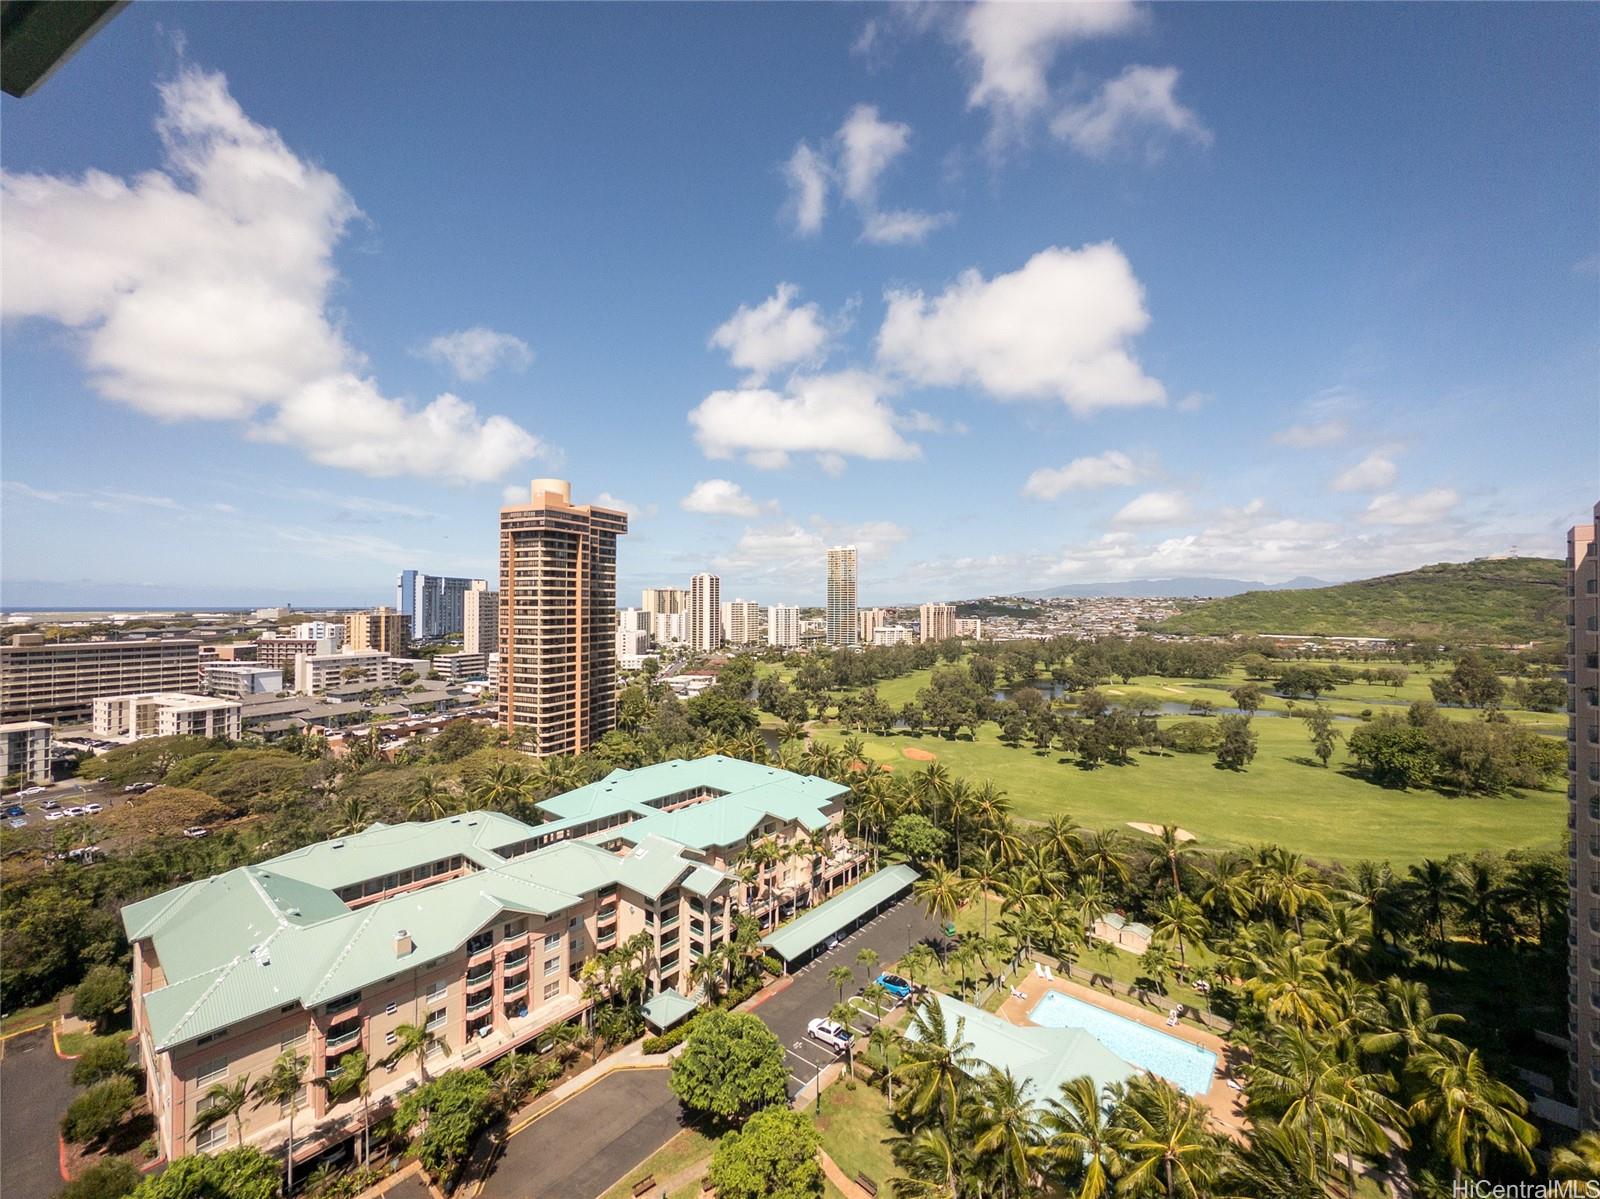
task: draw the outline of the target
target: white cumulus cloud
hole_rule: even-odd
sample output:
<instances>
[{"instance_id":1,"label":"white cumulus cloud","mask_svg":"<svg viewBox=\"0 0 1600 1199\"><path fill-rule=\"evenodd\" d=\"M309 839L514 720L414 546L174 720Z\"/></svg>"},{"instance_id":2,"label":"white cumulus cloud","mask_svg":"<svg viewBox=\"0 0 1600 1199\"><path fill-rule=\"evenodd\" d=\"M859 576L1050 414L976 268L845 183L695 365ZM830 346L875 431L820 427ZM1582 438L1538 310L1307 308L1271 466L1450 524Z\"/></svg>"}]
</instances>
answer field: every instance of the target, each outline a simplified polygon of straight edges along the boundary
<instances>
[{"instance_id":1,"label":"white cumulus cloud","mask_svg":"<svg viewBox=\"0 0 1600 1199\"><path fill-rule=\"evenodd\" d=\"M434 337L420 350L423 357L448 366L459 381L480 381L500 366L518 370L526 369L535 356L527 343L512 335L479 326Z\"/></svg>"},{"instance_id":2,"label":"white cumulus cloud","mask_svg":"<svg viewBox=\"0 0 1600 1199\"><path fill-rule=\"evenodd\" d=\"M1038 469L1031 473L1022 489L1026 495L1050 501L1071 490L1100 488L1130 484L1136 480L1138 472L1131 458L1121 451L1111 450L1097 456L1077 458L1063 467Z\"/></svg>"},{"instance_id":3,"label":"white cumulus cloud","mask_svg":"<svg viewBox=\"0 0 1600 1199\"><path fill-rule=\"evenodd\" d=\"M710 479L697 482L691 490L680 502L680 507L687 511L710 515L754 517L760 514L761 506L736 483L723 479Z\"/></svg>"},{"instance_id":4,"label":"white cumulus cloud","mask_svg":"<svg viewBox=\"0 0 1600 1199\"><path fill-rule=\"evenodd\" d=\"M897 414L884 398L884 381L862 371L791 377L783 391L752 387L713 391L688 415L697 442L710 458L729 458L742 454L750 464L766 469L784 467L793 453L819 454L827 467L848 456L877 460L902 459L917 457L920 449L900 435Z\"/></svg>"},{"instance_id":5,"label":"white cumulus cloud","mask_svg":"<svg viewBox=\"0 0 1600 1199\"><path fill-rule=\"evenodd\" d=\"M862 223L862 240L874 244L902 244L919 242L950 219L950 214L903 210L881 211L878 202L880 184L885 172L908 150L913 132L908 124L884 120L875 105L857 103L821 152L802 141L783 168L789 191L784 210L797 233L806 236L820 231L826 215L828 194L835 185L844 199L855 209Z\"/></svg>"},{"instance_id":6,"label":"white cumulus cloud","mask_svg":"<svg viewBox=\"0 0 1600 1199\"><path fill-rule=\"evenodd\" d=\"M789 198L785 208L797 234L806 236L813 235L820 231L826 215L829 184L829 166L825 158L808 144L801 142L784 165L784 174L789 190Z\"/></svg>"},{"instance_id":7,"label":"white cumulus cloud","mask_svg":"<svg viewBox=\"0 0 1600 1199\"><path fill-rule=\"evenodd\" d=\"M1332 489L1339 491L1376 491L1391 484L1397 475L1397 467L1387 452L1379 450L1368 454L1360 461L1337 475L1332 483Z\"/></svg>"},{"instance_id":8,"label":"white cumulus cloud","mask_svg":"<svg viewBox=\"0 0 1600 1199\"><path fill-rule=\"evenodd\" d=\"M461 480L486 479L541 451L538 439L505 417L480 418L471 406L447 394L420 409L383 396L328 311L328 294L337 278L332 251L360 212L335 175L295 155L276 132L251 121L234 100L222 75L187 66L160 87L163 166L127 181L93 169L80 178L0 173L6 219L0 227L0 272L6 280L0 316L45 319L73 329L91 386L103 396L160 419L245 420L255 436L290 444L315 461L375 474L415 473Z\"/></svg>"},{"instance_id":9,"label":"white cumulus cloud","mask_svg":"<svg viewBox=\"0 0 1600 1199\"><path fill-rule=\"evenodd\" d=\"M772 296L755 307L740 306L733 315L712 333L709 344L727 351L732 365L750 372L752 382L759 383L773 370L799 364L811 365L821 360L830 337L830 330L816 302L795 305L798 289L790 283L780 283Z\"/></svg>"},{"instance_id":10,"label":"white cumulus cloud","mask_svg":"<svg viewBox=\"0 0 1600 1199\"><path fill-rule=\"evenodd\" d=\"M1118 511L1113 518L1114 523L1121 525L1150 525L1175 523L1188 519L1192 513L1186 496L1176 491L1155 491L1143 494L1131 501Z\"/></svg>"},{"instance_id":11,"label":"white cumulus cloud","mask_svg":"<svg viewBox=\"0 0 1600 1199\"><path fill-rule=\"evenodd\" d=\"M1095 96L1080 104L1070 106L1055 116L1050 129L1085 154L1098 158L1151 136L1180 136L1208 146L1214 138L1195 113L1178 101L1174 94L1180 73L1176 67L1129 66L1117 77L1106 82Z\"/></svg>"},{"instance_id":12,"label":"white cumulus cloud","mask_svg":"<svg viewBox=\"0 0 1600 1199\"><path fill-rule=\"evenodd\" d=\"M1366 523L1397 526L1422 525L1440 521L1452 511L1459 501L1459 494L1452 488L1442 487L1411 495L1388 493L1373 497L1362 518Z\"/></svg>"},{"instance_id":13,"label":"white cumulus cloud","mask_svg":"<svg viewBox=\"0 0 1600 1199\"><path fill-rule=\"evenodd\" d=\"M1047 105L1050 94L1048 72L1060 50L1074 42L1126 32L1140 22L1140 13L1129 0L1091 0L1087 2L1018 3L1007 0L985 0L966 9L958 34L978 73L969 93L969 107L982 107L991 111L997 135L1005 136L1027 117Z\"/></svg>"},{"instance_id":14,"label":"white cumulus cloud","mask_svg":"<svg viewBox=\"0 0 1600 1199\"><path fill-rule=\"evenodd\" d=\"M877 341L880 362L918 383L938 386L977 385L998 399L1058 399L1079 416L1102 409L1158 404L1166 397L1161 383L1145 374L1128 343L1149 325L1143 290L1124 254L1111 242L1075 249L1052 247L1035 254L1020 270L985 280L975 269L965 272L941 294L930 299L919 292L887 292L888 310Z\"/></svg>"}]
</instances>

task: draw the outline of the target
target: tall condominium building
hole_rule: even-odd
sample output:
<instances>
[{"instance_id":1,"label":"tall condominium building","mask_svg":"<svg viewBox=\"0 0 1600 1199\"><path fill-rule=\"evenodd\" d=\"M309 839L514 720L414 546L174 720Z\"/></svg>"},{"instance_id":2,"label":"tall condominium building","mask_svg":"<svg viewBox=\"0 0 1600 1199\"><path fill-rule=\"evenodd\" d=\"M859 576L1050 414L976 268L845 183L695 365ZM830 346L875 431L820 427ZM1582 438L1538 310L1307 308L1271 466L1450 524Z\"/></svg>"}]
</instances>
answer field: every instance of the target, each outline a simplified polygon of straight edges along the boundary
<instances>
[{"instance_id":1,"label":"tall condominium building","mask_svg":"<svg viewBox=\"0 0 1600 1199\"><path fill-rule=\"evenodd\" d=\"M199 642L192 640L161 639L69 642L46 642L43 634L17 634L8 645L0 646L0 721L88 722L96 696L151 691L182 692L195 690L199 675Z\"/></svg>"},{"instance_id":2,"label":"tall condominium building","mask_svg":"<svg viewBox=\"0 0 1600 1199\"><path fill-rule=\"evenodd\" d=\"M980 618L965 618L957 617L954 622L954 636L977 639L982 639L982 622Z\"/></svg>"},{"instance_id":3,"label":"tall condominium building","mask_svg":"<svg viewBox=\"0 0 1600 1199\"><path fill-rule=\"evenodd\" d=\"M616 674L615 638L617 537L629 531L626 513L593 505L573 505L568 481L541 478L532 482L529 503L503 507L500 514L500 632L499 691L500 719L511 735L526 734L526 748L539 755L577 753L596 742L615 726Z\"/></svg>"},{"instance_id":4,"label":"tall condominium building","mask_svg":"<svg viewBox=\"0 0 1600 1199\"><path fill-rule=\"evenodd\" d=\"M197 695L169 693L150 693L95 698L92 728L95 736L122 741L133 741L149 737L184 736L219 737L237 741L241 734L242 706L238 701Z\"/></svg>"},{"instance_id":5,"label":"tall condominium building","mask_svg":"<svg viewBox=\"0 0 1600 1199\"><path fill-rule=\"evenodd\" d=\"M767 609L767 642L769 646L784 648L800 646L800 619L798 607L787 605L773 605Z\"/></svg>"},{"instance_id":6,"label":"tall condominium building","mask_svg":"<svg viewBox=\"0 0 1600 1199\"><path fill-rule=\"evenodd\" d=\"M708 573L693 575L691 580L687 625L688 641L692 650L699 652L707 652L717 649L722 643L720 592L720 578Z\"/></svg>"},{"instance_id":7,"label":"tall condominium building","mask_svg":"<svg viewBox=\"0 0 1600 1199\"><path fill-rule=\"evenodd\" d=\"M891 622L893 615L889 610L881 608L861 609L857 614L857 637L861 644L873 644L875 631L882 626Z\"/></svg>"},{"instance_id":8,"label":"tall condominium building","mask_svg":"<svg viewBox=\"0 0 1600 1199\"><path fill-rule=\"evenodd\" d=\"M684 589L672 588L647 588L642 590L641 608L649 613L669 615L686 613L690 602L690 592Z\"/></svg>"},{"instance_id":9,"label":"tall condominium building","mask_svg":"<svg viewBox=\"0 0 1600 1199\"><path fill-rule=\"evenodd\" d=\"M1595 534L1600 526L1600 506L1594 506L1595 523L1569 529L1567 548L1568 577L1569 773L1570 879L1569 964L1569 1076L1582 1128L1600 1127L1600 561Z\"/></svg>"},{"instance_id":10,"label":"tall condominium building","mask_svg":"<svg viewBox=\"0 0 1600 1199\"><path fill-rule=\"evenodd\" d=\"M344 645L353 650L378 650L392 654L403 654L409 647L411 618L393 609L384 606L368 611L346 615L344 627Z\"/></svg>"},{"instance_id":11,"label":"tall condominium building","mask_svg":"<svg viewBox=\"0 0 1600 1199\"><path fill-rule=\"evenodd\" d=\"M498 653L498 627L499 591L489 589L487 581L475 580L464 597L463 630L463 652L485 654Z\"/></svg>"},{"instance_id":12,"label":"tall condominium building","mask_svg":"<svg viewBox=\"0 0 1600 1199\"><path fill-rule=\"evenodd\" d=\"M920 622L919 639L923 642L948 640L956 636L956 610L953 604L927 603L920 606Z\"/></svg>"},{"instance_id":13,"label":"tall condominium building","mask_svg":"<svg viewBox=\"0 0 1600 1199\"><path fill-rule=\"evenodd\" d=\"M8 779L13 775L19 776L25 785L45 784L51 781L50 751L52 730L50 724L40 721L26 721L0 725L0 779Z\"/></svg>"},{"instance_id":14,"label":"tall condominium building","mask_svg":"<svg viewBox=\"0 0 1600 1199\"><path fill-rule=\"evenodd\" d=\"M476 584L487 586L487 581L456 577L432 576L413 570L400 571L397 579L396 610L411 619L411 637L416 640L430 640L463 632L466 593Z\"/></svg>"},{"instance_id":15,"label":"tall condominium building","mask_svg":"<svg viewBox=\"0 0 1600 1199\"><path fill-rule=\"evenodd\" d=\"M617 625L618 629L638 630L650 633L653 627L653 614L642 608L624 608L617 611Z\"/></svg>"},{"instance_id":16,"label":"tall condominium building","mask_svg":"<svg viewBox=\"0 0 1600 1199\"><path fill-rule=\"evenodd\" d=\"M835 646L851 646L857 643L858 635L857 608L857 551L855 546L831 547L827 552L826 615L826 635L828 643Z\"/></svg>"},{"instance_id":17,"label":"tall condominium building","mask_svg":"<svg viewBox=\"0 0 1600 1199\"><path fill-rule=\"evenodd\" d=\"M725 642L735 645L751 645L760 643L761 608L757 602L740 599L721 604L721 618Z\"/></svg>"},{"instance_id":18,"label":"tall condominium building","mask_svg":"<svg viewBox=\"0 0 1600 1199\"><path fill-rule=\"evenodd\" d=\"M688 617L686 612L676 613L656 613L651 615L649 629L653 641L658 645L666 645L672 643L685 643L688 639Z\"/></svg>"}]
</instances>

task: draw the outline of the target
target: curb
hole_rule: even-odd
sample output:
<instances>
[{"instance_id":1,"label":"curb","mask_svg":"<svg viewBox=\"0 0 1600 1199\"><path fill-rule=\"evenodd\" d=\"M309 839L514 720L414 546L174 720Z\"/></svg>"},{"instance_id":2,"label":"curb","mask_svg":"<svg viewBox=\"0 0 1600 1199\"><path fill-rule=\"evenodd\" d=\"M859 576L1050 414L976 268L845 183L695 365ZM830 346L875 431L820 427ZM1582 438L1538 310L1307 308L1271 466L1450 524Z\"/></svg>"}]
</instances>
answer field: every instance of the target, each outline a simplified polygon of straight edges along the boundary
<instances>
[{"instance_id":1,"label":"curb","mask_svg":"<svg viewBox=\"0 0 1600 1199\"><path fill-rule=\"evenodd\" d=\"M60 1176L64 1182L72 1182L72 1177L68 1171L67 1160L67 1147L63 1136L58 1133L58 1167Z\"/></svg>"},{"instance_id":2,"label":"curb","mask_svg":"<svg viewBox=\"0 0 1600 1199\"><path fill-rule=\"evenodd\" d=\"M0 1043L5 1041L52 1026L54 1022L53 1018L48 1020L0 1035Z\"/></svg>"},{"instance_id":3,"label":"curb","mask_svg":"<svg viewBox=\"0 0 1600 1199\"><path fill-rule=\"evenodd\" d=\"M51 1033L52 1047L57 1057L64 1061L74 1061L80 1058L82 1054L67 1054L62 1051L59 1041L59 1031L56 1020L51 1022Z\"/></svg>"}]
</instances>

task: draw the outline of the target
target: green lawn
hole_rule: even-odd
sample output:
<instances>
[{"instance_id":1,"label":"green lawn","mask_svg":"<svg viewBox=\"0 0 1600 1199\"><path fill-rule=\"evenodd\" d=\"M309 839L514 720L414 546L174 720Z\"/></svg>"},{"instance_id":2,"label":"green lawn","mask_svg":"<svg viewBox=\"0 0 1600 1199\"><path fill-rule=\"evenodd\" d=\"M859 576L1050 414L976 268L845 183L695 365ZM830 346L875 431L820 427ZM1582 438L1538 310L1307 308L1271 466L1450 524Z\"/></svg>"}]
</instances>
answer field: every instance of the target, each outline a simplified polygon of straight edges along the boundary
<instances>
[{"instance_id":1,"label":"green lawn","mask_svg":"<svg viewBox=\"0 0 1600 1199\"><path fill-rule=\"evenodd\" d=\"M600 1199L630 1199L634 1184L649 1174L663 1183L674 1175L704 1160L708 1168L710 1157L715 1149L716 1141L693 1129L685 1129L603 1194ZM698 1198L700 1191L698 1176L670 1190L670 1199L676 1199L680 1196Z\"/></svg>"},{"instance_id":2,"label":"green lawn","mask_svg":"<svg viewBox=\"0 0 1600 1199\"><path fill-rule=\"evenodd\" d=\"M932 752L956 774L974 783L988 778L1007 793L1019 818L1038 821L1064 812L1085 827L1125 826L1126 822L1175 823L1195 833L1202 847L1243 846L1271 841L1320 860L1387 859L1399 866L1457 852L1557 845L1564 834L1565 794L1554 788L1502 797L1447 797L1431 792L1387 791L1343 771L1348 757L1341 748L1327 770L1311 759L1304 724L1293 719L1257 718L1252 725L1260 740L1257 758L1240 773L1218 769L1209 755L1138 753L1130 765L1083 770L1054 751L1043 753L1001 745L994 724L985 726L976 740L905 734L867 740L866 753L902 773L921 767L901 752L912 747ZM815 730L825 740L841 741L846 734L836 727Z\"/></svg>"},{"instance_id":3,"label":"green lawn","mask_svg":"<svg viewBox=\"0 0 1600 1199\"><path fill-rule=\"evenodd\" d=\"M0 1035L4 1035L49 1023L55 1014L57 1005L55 1001L50 1001L31 1007L19 1009L5 1015L0 1024Z\"/></svg>"},{"instance_id":4,"label":"green lawn","mask_svg":"<svg viewBox=\"0 0 1600 1199\"><path fill-rule=\"evenodd\" d=\"M852 1089L848 1083L841 1081L824 1091L817 1123L824 1149L851 1179L863 1172L877 1183L880 1194L889 1194L888 1180L897 1172L886 1141L895 1133L890 1123L890 1107L883 1094L858 1080Z\"/></svg>"}]
</instances>

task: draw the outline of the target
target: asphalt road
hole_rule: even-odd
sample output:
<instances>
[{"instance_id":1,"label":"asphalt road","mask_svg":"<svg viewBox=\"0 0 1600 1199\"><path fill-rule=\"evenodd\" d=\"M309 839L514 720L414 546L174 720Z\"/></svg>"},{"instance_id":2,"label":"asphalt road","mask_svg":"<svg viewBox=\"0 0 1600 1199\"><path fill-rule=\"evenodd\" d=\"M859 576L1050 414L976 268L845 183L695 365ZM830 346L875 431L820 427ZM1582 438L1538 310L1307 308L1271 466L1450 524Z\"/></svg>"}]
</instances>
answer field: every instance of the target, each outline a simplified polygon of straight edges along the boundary
<instances>
[{"instance_id":1,"label":"asphalt road","mask_svg":"<svg viewBox=\"0 0 1600 1199\"><path fill-rule=\"evenodd\" d=\"M75 1092L69 1081L70 1065L55 1056L48 1028L11 1038L0 1044L0 1125L0 1195L22 1199L48 1199L64 1186L59 1171L58 1123Z\"/></svg>"},{"instance_id":2,"label":"asphalt road","mask_svg":"<svg viewBox=\"0 0 1600 1199\"><path fill-rule=\"evenodd\" d=\"M819 956L796 974L794 982L753 1009L785 1045L791 1099L828 1064L842 1056L807 1037L806 1026L812 1018L826 1017L839 998L839 989L828 977L830 970L842 964L853 968L856 978L845 990L845 1000L857 1006L858 1018L853 1024L864 1038L876 1021L870 1006L858 996L880 971L918 942L940 934L938 922L928 917L916 902L908 897L850 936L840 946ZM869 947L879 954L879 965L870 976L856 960L858 952Z\"/></svg>"},{"instance_id":3,"label":"asphalt road","mask_svg":"<svg viewBox=\"0 0 1600 1199\"><path fill-rule=\"evenodd\" d=\"M682 1128L679 1102L670 1090L666 1068L615 1072L540 1118L509 1139L505 1151L482 1191L482 1199L593 1199L638 1166Z\"/></svg>"}]
</instances>

